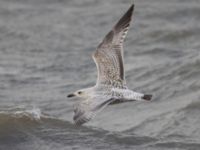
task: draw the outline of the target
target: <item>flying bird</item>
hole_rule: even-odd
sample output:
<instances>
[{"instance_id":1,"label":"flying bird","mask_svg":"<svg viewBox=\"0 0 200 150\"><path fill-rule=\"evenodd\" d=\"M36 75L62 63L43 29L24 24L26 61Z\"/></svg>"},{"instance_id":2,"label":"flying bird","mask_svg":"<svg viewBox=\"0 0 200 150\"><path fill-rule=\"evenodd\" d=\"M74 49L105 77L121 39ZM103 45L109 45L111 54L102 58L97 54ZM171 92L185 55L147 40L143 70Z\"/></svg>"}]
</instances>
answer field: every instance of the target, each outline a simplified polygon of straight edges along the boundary
<instances>
[{"instance_id":1,"label":"flying bird","mask_svg":"<svg viewBox=\"0 0 200 150\"><path fill-rule=\"evenodd\" d=\"M96 114L104 109L107 105L116 104L133 101L149 101L153 98L151 94L146 94L140 93L133 91L128 88L126 83L124 71L123 50L123 44L129 28L133 13L134 9L134 3L105 37L101 43L100 43L95 51L92 56L97 67L98 75L96 85L92 87L79 90L73 93L68 95L68 97L78 97L81 99L74 107L74 115L73 119L76 125L81 125L89 121L94 118Z\"/></svg>"}]
</instances>

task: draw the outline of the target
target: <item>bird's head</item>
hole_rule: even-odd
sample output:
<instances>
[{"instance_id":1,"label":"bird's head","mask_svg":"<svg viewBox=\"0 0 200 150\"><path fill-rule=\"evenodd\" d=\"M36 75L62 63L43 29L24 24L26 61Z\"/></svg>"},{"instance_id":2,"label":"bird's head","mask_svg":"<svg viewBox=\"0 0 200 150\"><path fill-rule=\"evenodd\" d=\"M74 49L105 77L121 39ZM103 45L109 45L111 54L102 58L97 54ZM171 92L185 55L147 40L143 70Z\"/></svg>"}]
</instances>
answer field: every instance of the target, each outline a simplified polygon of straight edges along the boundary
<instances>
[{"instance_id":1,"label":"bird's head","mask_svg":"<svg viewBox=\"0 0 200 150\"><path fill-rule=\"evenodd\" d=\"M89 97L88 92L89 94L89 89L82 89L80 90L79 90L73 93L67 95L68 98L74 97L87 98Z\"/></svg>"}]
</instances>

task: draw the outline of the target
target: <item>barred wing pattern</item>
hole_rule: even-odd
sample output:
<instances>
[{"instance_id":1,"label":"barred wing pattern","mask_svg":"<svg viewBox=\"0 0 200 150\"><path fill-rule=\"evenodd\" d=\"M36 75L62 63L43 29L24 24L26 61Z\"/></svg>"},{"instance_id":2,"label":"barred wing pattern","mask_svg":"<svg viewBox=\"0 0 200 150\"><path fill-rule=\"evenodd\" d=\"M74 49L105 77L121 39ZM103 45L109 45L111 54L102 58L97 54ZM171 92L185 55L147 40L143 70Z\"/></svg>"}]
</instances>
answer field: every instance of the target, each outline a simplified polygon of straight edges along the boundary
<instances>
[{"instance_id":1,"label":"barred wing pattern","mask_svg":"<svg viewBox=\"0 0 200 150\"><path fill-rule=\"evenodd\" d=\"M93 118L94 118L96 114L105 108L106 106L114 101L114 99L107 96L103 97L96 97L92 98L82 101L75 106L74 107L74 117L73 119L76 125L81 125L89 121Z\"/></svg>"},{"instance_id":2,"label":"barred wing pattern","mask_svg":"<svg viewBox=\"0 0 200 150\"><path fill-rule=\"evenodd\" d=\"M133 4L129 9L108 34L107 34L102 42L97 48L97 49L93 55L93 58L95 62L97 67L98 73L97 85L100 84L108 84L117 87L124 87L126 83L125 82L124 70L123 53L123 43L128 31L130 24L134 8Z\"/></svg>"}]
</instances>

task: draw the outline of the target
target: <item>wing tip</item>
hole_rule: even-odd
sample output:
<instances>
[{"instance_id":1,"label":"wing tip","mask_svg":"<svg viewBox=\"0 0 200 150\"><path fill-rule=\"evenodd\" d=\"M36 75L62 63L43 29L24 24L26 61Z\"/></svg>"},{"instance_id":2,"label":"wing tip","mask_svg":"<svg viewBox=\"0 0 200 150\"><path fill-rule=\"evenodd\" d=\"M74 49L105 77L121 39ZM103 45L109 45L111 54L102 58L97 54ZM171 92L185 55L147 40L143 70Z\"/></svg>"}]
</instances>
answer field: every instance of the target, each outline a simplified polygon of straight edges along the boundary
<instances>
[{"instance_id":1,"label":"wing tip","mask_svg":"<svg viewBox=\"0 0 200 150\"><path fill-rule=\"evenodd\" d=\"M136 4L132 3L128 10L125 12L122 18L124 18L126 16L131 17L134 11L135 5Z\"/></svg>"},{"instance_id":2,"label":"wing tip","mask_svg":"<svg viewBox=\"0 0 200 150\"><path fill-rule=\"evenodd\" d=\"M129 9L132 13L133 12L135 5L133 2Z\"/></svg>"},{"instance_id":3,"label":"wing tip","mask_svg":"<svg viewBox=\"0 0 200 150\"><path fill-rule=\"evenodd\" d=\"M131 22L134 9L134 6L136 5L132 4L128 10L126 12L117 23L114 28L115 29L117 30L115 31L121 31L121 29L123 29L130 25L130 21Z\"/></svg>"},{"instance_id":4,"label":"wing tip","mask_svg":"<svg viewBox=\"0 0 200 150\"><path fill-rule=\"evenodd\" d=\"M78 118L73 118L75 126L76 125L77 126L81 126L90 120L92 118L88 118L84 116L82 116Z\"/></svg>"},{"instance_id":5,"label":"wing tip","mask_svg":"<svg viewBox=\"0 0 200 150\"><path fill-rule=\"evenodd\" d=\"M132 15L134 10L135 5L133 3L125 14L126 15L127 15L131 18Z\"/></svg>"}]
</instances>

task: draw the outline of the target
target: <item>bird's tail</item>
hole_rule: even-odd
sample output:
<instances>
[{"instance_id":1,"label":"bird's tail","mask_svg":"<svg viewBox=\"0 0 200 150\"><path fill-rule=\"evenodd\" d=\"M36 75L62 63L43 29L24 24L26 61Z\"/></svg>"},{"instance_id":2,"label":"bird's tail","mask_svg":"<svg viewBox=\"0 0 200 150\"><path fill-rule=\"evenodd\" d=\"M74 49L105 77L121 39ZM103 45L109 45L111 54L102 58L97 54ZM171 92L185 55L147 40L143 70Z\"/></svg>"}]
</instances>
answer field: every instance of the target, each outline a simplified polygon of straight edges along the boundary
<instances>
[{"instance_id":1,"label":"bird's tail","mask_svg":"<svg viewBox=\"0 0 200 150\"><path fill-rule=\"evenodd\" d=\"M149 101L152 99L152 95L150 94L144 94L145 95L141 98L144 100Z\"/></svg>"}]
</instances>

